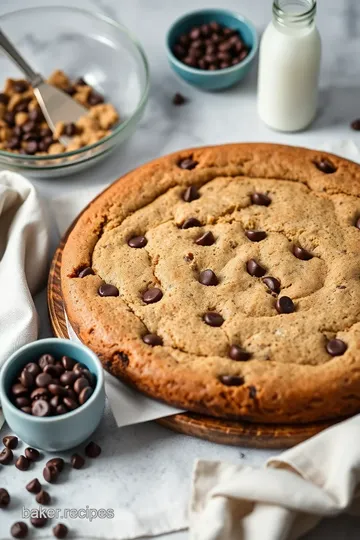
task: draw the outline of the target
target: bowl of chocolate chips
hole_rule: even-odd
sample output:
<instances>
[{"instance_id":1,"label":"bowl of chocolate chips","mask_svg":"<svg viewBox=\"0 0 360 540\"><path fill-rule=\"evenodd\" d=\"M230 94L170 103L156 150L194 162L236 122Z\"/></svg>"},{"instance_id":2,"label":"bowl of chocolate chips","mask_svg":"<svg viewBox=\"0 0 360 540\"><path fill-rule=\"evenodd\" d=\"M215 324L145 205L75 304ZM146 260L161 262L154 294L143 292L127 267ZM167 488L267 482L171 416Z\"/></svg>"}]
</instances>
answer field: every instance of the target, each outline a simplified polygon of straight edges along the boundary
<instances>
[{"instance_id":1,"label":"bowl of chocolate chips","mask_svg":"<svg viewBox=\"0 0 360 540\"><path fill-rule=\"evenodd\" d=\"M189 13L174 22L167 34L166 44L168 59L171 66L176 73L187 82L204 90L221 90L234 85L244 78L250 69L257 52L258 46L257 32L253 24L242 15L233 11L218 9L207 9Z\"/></svg>"},{"instance_id":2,"label":"bowl of chocolate chips","mask_svg":"<svg viewBox=\"0 0 360 540\"><path fill-rule=\"evenodd\" d=\"M102 366L96 355L85 346L65 339L50 338L37 341L24 346L14 353L5 363L0 373L0 399L5 419L14 433L29 445L47 451L62 451L79 445L91 435L99 424L103 414L105 402L104 379Z\"/></svg>"}]
</instances>

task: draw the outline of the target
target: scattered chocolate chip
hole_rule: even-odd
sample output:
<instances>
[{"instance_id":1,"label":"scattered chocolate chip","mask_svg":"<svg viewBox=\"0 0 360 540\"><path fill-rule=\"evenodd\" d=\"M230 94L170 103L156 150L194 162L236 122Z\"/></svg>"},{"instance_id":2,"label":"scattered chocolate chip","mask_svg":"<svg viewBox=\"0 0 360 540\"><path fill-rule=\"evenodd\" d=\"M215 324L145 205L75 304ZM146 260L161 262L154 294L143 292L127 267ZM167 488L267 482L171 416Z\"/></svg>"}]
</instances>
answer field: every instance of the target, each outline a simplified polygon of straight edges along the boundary
<instances>
[{"instance_id":1,"label":"scattered chocolate chip","mask_svg":"<svg viewBox=\"0 0 360 540\"><path fill-rule=\"evenodd\" d=\"M13 460L13 454L12 450L8 447L5 447L0 453L0 463L4 465L6 465L10 464Z\"/></svg>"},{"instance_id":2,"label":"scattered chocolate chip","mask_svg":"<svg viewBox=\"0 0 360 540\"><path fill-rule=\"evenodd\" d=\"M42 112L40 108L36 108L30 111L29 111L28 115L30 120L38 123L44 121L44 117Z\"/></svg>"},{"instance_id":3,"label":"scattered chocolate chip","mask_svg":"<svg viewBox=\"0 0 360 540\"><path fill-rule=\"evenodd\" d=\"M191 170L195 168L198 164L199 163L191 158L187 158L182 160L179 162L179 167L182 169L187 170Z\"/></svg>"},{"instance_id":4,"label":"scattered chocolate chip","mask_svg":"<svg viewBox=\"0 0 360 540\"><path fill-rule=\"evenodd\" d=\"M236 345L232 345L230 348L229 352L229 356L232 360L239 361L246 361L250 359L252 354L248 352L241 348L240 346Z\"/></svg>"},{"instance_id":5,"label":"scattered chocolate chip","mask_svg":"<svg viewBox=\"0 0 360 540\"><path fill-rule=\"evenodd\" d=\"M161 337L156 334L147 334L143 336L143 342L147 344L148 345L153 346L162 345L163 343L163 341Z\"/></svg>"},{"instance_id":6,"label":"scattered chocolate chip","mask_svg":"<svg viewBox=\"0 0 360 540\"><path fill-rule=\"evenodd\" d=\"M191 185L193 186L190 186L184 191L183 196L183 200L186 202L190 202L194 200L196 200L200 198L200 194L197 188L198 187Z\"/></svg>"},{"instance_id":7,"label":"scattered chocolate chip","mask_svg":"<svg viewBox=\"0 0 360 540\"><path fill-rule=\"evenodd\" d=\"M209 231L205 233L196 240L195 241L196 244L202 246L209 246L214 244L215 243L215 239L212 232L210 231Z\"/></svg>"},{"instance_id":8,"label":"scattered chocolate chip","mask_svg":"<svg viewBox=\"0 0 360 540\"><path fill-rule=\"evenodd\" d=\"M92 441L88 443L88 444L85 448L85 453L88 457L92 458L96 458L100 455L101 451L101 447L94 442Z\"/></svg>"},{"instance_id":9,"label":"scattered chocolate chip","mask_svg":"<svg viewBox=\"0 0 360 540\"><path fill-rule=\"evenodd\" d=\"M129 247L134 248L142 248L146 246L147 244L147 239L144 237L146 236L136 236L129 239L128 242Z\"/></svg>"},{"instance_id":10,"label":"scattered chocolate chip","mask_svg":"<svg viewBox=\"0 0 360 540\"><path fill-rule=\"evenodd\" d=\"M45 480L49 483L53 483L57 480L59 473L58 469L54 466L50 465L47 464L45 468L43 470L43 476Z\"/></svg>"},{"instance_id":11,"label":"scattered chocolate chip","mask_svg":"<svg viewBox=\"0 0 360 540\"><path fill-rule=\"evenodd\" d=\"M270 291L276 293L277 295L280 291L280 282L276 278L269 276L262 278L263 283L267 286Z\"/></svg>"},{"instance_id":12,"label":"scattered chocolate chip","mask_svg":"<svg viewBox=\"0 0 360 540\"><path fill-rule=\"evenodd\" d=\"M36 449L29 447L28 446L25 450L25 457L29 460L33 462L37 461L38 460L40 456L40 452Z\"/></svg>"},{"instance_id":13,"label":"scattered chocolate chip","mask_svg":"<svg viewBox=\"0 0 360 540\"><path fill-rule=\"evenodd\" d=\"M40 131L40 136L45 138L46 137L52 137L53 134L51 129L49 128L42 128Z\"/></svg>"},{"instance_id":14,"label":"scattered chocolate chip","mask_svg":"<svg viewBox=\"0 0 360 540\"><path fill-rule=\"evenodd\" d=\"M35 122L31 120L29 120L29 121L22 125L22 129L24 133L28 133L34 131L36 128Z\"/></svg>"},{"instance_id":15,"label":"scattered chocolate chip","mask_svg":"<svg viewBox=\"0 0 360 540\"><path fill-rule=\"evenodd\" d=\"M58 363L58 364L54 365L50 365L50 364L46 366L45 367L43 371L45 371L43 372L49 375L53 378L59 378L64 372L65 371L62 365Z\"/></svg>"},{"instance_id":16,"label":"scattered chocolate chip","mask_svg":"<svg viewBox=\"0 0 360 540\"><path fill-rule=\"evenodd\" d=\"M19 397L15 399L15 403L18 408L20 408L30 406L30 399L29 399L26 397Z\"/></svg>"},{"instance_id":17,"label":"scattered chocolate chip","mask_svg":"<svg viewBox=\"0 0 360 540\"><path fill-rule=\"evenodd\" d=\"M38 479L36 478L32 480L26 485L26 487L27 491L31 493L36 494L40 492L41 490L41 485Z\"/></svg>"},{"instance_id":18,"label":"scattered chocolate chip","mask_svg":"<svg viewBox=\"0 0 360 540\"><path fill-rule=\"evenodd\" d=\"M26 389L22 384L14 384L11 389L13 395L17 397L24 395L27 395L28 391L27 387Z\"/></svg>"},{"instance_id":19,"label":"scattered chocolate chip","mask_svg":"<svg viewBox=\"0 0 360 540\"><path fill-rule=\"evenodd\" d=\"M359 131L360 129L360 118L355 120L351 123L351 128L354 130Z\"/></svg>"},{"instance_id":20,"label":"scattered chocolate chip","mask_svg":"<svg viewBox=\"0 0 360 540\"><path fill-rule=\"evenodd\" d=\"M82 468L84 466L85 462L84 458L80 455L76 453L71 456L71 464L73 468L78 469Z\"/></svg>"},{"instance_id":21,"label":"scattered chocolate chip","mask_svg":"<svg viewBox=\"0 0 360 540\"><path fill-rule=\"evenodd\" d=\"M16 468L21 471L25 471L29 469L30 465L30 461L25 457L26 456L20 455L17 459L15 463Z\"/></svg>"},{"instance_id":22,"label":"scattered chocolate chip","mask_svg":"<svg viewBox=\"0 0 360 540\"><path fill-rule=\"evenodd\" d=\"M326 174L331 174L335 172L336 172L337 168L335 166L331 161L326 158L323 158L319 161L314 162L315 166L322 172Z\"/></svg>"},{"instance_id":23,"label":"scattered chocolate chip","mask_svg":"<svg viewBox=\"0 0 360 540\"><path fill-rule=\"evenodd\" d=\"M22 127L17 125L13 128L13 133L15 137L21 138L23 134Z\"/></svg>"},{"instance_id":24,"label":"scattered chocolate chip","mask_svg":"<svg viewBox=\"0 0 360 540\"><path fill-rule=\"evenodd\" d=\"M24 149L25 149L25 153L29 155L34 155L38 150L38 145L36 141L30 140L26 145Z\"/></svg>"},{"instance_id":25,"label":"scattered chocolate chip","mask_svg":"<svg viewBox=\"0 0 360 540\"><path fill-rule=\"evenodd\" d=\"M193 253L189 253L184 256L184 258L185 262L189 262L188 263L194 260L194 256Z\"/></svg>"},{"instance_id":26,"label":"scattered chocolate chip","mask_svg":"<svg viewBox=\"0 0 360 540\"><path fill-rule=\"evenodd\" d=\"M199 276L199 282L202 284L206 286L216 286L218 283L218 279L216 275L212 270L208 269L202 271Z\"/></svg>"},{"instance_id":27,"label":"scattered chocolate chip","mask_svg":"<svg viewBox=\"0 0 360 540\"><path fill-rule=\"evenodd\" d=\"M3 120L7 123L9 127L14 127L15 125L15 113L10 111L7 111L4 115Z\"/></svg>"},{"instance_id":28,"label":"scattered chocolate chip","mask_svg":"<svg viewBox=\"0 0 360 540\"><path fill-rule=\"evenodd\" d=\"M61 539L62 539L66 537L68 533L68 528L63 524L57 524L53 529L53 534L56 538Z\"/></svg>"},{"instance_id":29,"label":"scattered chocolate chip","mask_svg":"<svg viewBox=\"0 0 360 540\"><path fill-rule=\"evenodd\" d=\"M9 97L4 93L0 93L0 103L6 105L7 105L9 101Z\"/></svg>"},{"instance_id":30,"label":"scattered chocolate chip","mask_svg":"<svg viewBox=\"0 0 360 540\"><path fill-rule=\"evenodd\" d=\"M102 297L115 297L119 296L119 291L117 287L113 285L104 283L106 284L101 284L98 290L98 294Z\"/></svg>"},{"instance_id":31,"label":"scattered chocolate chip","mask_svg":"<svg viewBox=\"0 0 360 540\"><path fill-rule=\"evenodd\" d=\"M157 288L150 288L143 293L142 296L143 301L147 304L150 304L155 303L161 300L163 296L163 294L161 290Z\"/></svg>"},{"instance_id":32,"label":"scattered chocolate chip","mask_svg":"<svg viewBox=\"0 0 360 540\"><path fill-rule=\"evenodd\" d=\"M43 399L39 399L35 401L34 400L32 407L32 413L34 416L43 417L49 416L51 409L49 403Z\"/></svg>"},{"instance_id":33,"label":"scattered chocolate chip","mask_svg":"<svg viewBox=\"0 0 360 540\"><path fill-rule=\"evenodd\" d=\"M295 306L293 302L290 298L286 296L279 297L276 303L276 307L277 311L281 314L286 314L291 313L295 311Z\"/></svg>"},{"instance_id":34,"label":"scattered chocolate chip","mask_svg":"<svg viewBox=\"0 0 360 540\"><path fill-rule=\"evenodd\" d=\"M15 150L20 148L21 144L20 138L18 137L12 137L7 141L6 146L11 150Z\"/></svg>"},{"instance_id":35,"label":"scattered chocolate chip","mask_svg":"<svg viewBox=\"0 0 360 540\"><path fill-rule=\"evenodd\" d=\"M87 369L86 368L82 370L81 375L87 378L91 386L94 387L96 382L96 378L93 373L92 373Z\"/></svg>"},{"instance_id":36,"label":"scattered chocolate chip","mask_svg":"<svg viewBox=\"0 0 360 540\"><path fill-rule=\"evenodd\" d=\"M82 390L79 396L79 401L80 405L82 405L90 398L94 391L92 387L88 386Z\"/></svg>"},{"instance_id":37,"label":"scattered chocolate chip","mask_svg":"<svg viewBox=\"0 0 360 540\"><path fill-rule=\"evenodd\" d=\"M48 389L52 395L57 396L64 396L68 395L68 393L65 387L61 385L57 384L49 384L48 387Z\"/></svg>"},{"instance_id":38,"label":"scattered chocolate chip","mask_svg":"<svg viewBox=\"0 0 360 540\"><path fill-rule=\"evenodd\" d=\"M27 364L26 365L24 369L25 369L28 371L35 377L41 372L41 369L36 363L32 362Z\"/></svg>"},{"instance_id":39,"label":"scattered chocolate chip","mask_svg":"<svg viewBox=\"0 0 360 540\"><path fill-rule=\"evenodd\" d=\"M63 470L65 462L64 461L62 458L53 458L49 460L48 460L46 464L46 467L55 467L60 474Z\"/></svg>"},{"instance_id":40,"label":"scattered chocolate chip","mask_svg":"<svg viewBox=\"0 0 360 540\"><path fill-rule=\"evenodd\" d=\"M0 488L0 508L4 508L8 506L10 502L10 496L8 492L5 488Z\"/></svg>"},{"instance_id":41,"label":"scattered chocolate chip","mask_svg":"<svg viewBox=\"0 0 360 540\"><path fill-rule=\"evenodd\" d=\"M222 316L218 313L214 312L208 312L204 315L203 319L206 324L213 327L219 327L223 324L224 320Z\"/></svg>"},{"instance_id":42,"label":"scattered chocolate chip","mask_svg":"<svg viewBox=\"0 0 360 540\"><path fill-rule=\"evenodd\" d=\"M5 447L6 447L12 450L17 448L18 444L18 437L14 436L5 436L2 441Z\"/></svg>"},{"instance_id":43,"label":"scattered chocolate chip","mask_svg":"<svg viewBox=\"0 0 360 540\"><path fill-rule=\"evenodd\" d=\"M74 367L76 363L76 361L71 358L67 356L63 356L61 359L61 362L65 370L72 370ZM68 384L67 382L66 384Z\"/></svg>"},{"instance_id":44,"label":"scattered chocolate chip","mask_svg":"<svg viewBox=\"0 0 360 540\"><path fill-rule=\"evenodd\" d=\"M242 386L245 382L243 377L239 376L225 375L221 375L219 378L220 382L227 386Z\"/></svg>"},{"instance_id":45,"label":"scattered chocolate chip","mask_svg":"<svg viewBox=\"0 0 360 540\"><path fill-rule=\"evenodd\" d=\"M304 249L299 246L295 245L293 248L293 254L294 254L296 258L306 261L312 259L313 257L313 255L311 253Z\"/></svg>"},{"instance_id":46,"label":"scattered chocolate chip","mask_svg":"<svg viewBox=\"0 0 360 540\"><path fill-rule=\"evenodd\" d=\"M71 411L76 409L77 407L78 409L79 403L74 398L70 397L65 397L63 401L64 401L64 405L68 408L67 409Z\"/></svg>"},{"instance_id":47,"label":"scattered chocolate chip","mask_svg":"<svg viewBox=\"0 0 360 540\"><path fill-rule=\"evenodd\" d=\"M41 528L45 526L47 522L47 517L43 515L38 515L40 514L32 516L31 515L30 521L32 525L36 528Z\"/></svg>"},{"instance_id":48,"label":"scattered chocolate chip","mask_svg":"<svg viewBox=\"0 0 360 540\"><path fill-rule=\"evenodd\" d=\"M23 387L28 388L32 387L34 384L34 378L30 371L26 369L24 369L21 373L20 377L20 381L23 386Z\"/></svg>"},{"instance_id":49,"label":"scattered chocolate chip","mask_svg":"<svg viewBox=\"0 0 360 540\"><path fill-rule=\"evenodd\" d=\"M265 275L266 271L266 269L264 268L255 261L255 259L249 259L251 260L247 261L246 266L247 271L251 276L256 277L261 277Z\"/></svg>"},{"instance_id":50,"label":"scattered chocolate chip","mask_svg":"<svg viewBox=\"0 0 360 540\"><path fill-rule=\"evenodd\" d=\"M17 93L24 93L28 88L28 84L26 81L18 80L13 83L13 90Z\"/></svg>"},{"instance_id":51,"label":"scattered chocolate chip","mask_svg":"<svg viewBox=\"0 0 360 540\"><path fill-rule=\"evenodd\" d=\"M328 353L332 356L340 356L344 354L347 349L347 347L346 343L339 339L335 338L328 341L326 345L326 349Z\"/></svg>"},{"instance_id":52,"label":"scattered chocolate chip","mask_svg":"<svg viewBox=\"0 0 360 540\"><path fill-rule=\"evenodd\" d=\"M52 377L47 373L41 373L36 377L36 381L35 381L38 387L45 387L49 385L52 381Z\"/></svg>"},{"instance_id":53,"label":"scattered chocolate chip","mask_svg":"<svg viewBox=\"0 0 360 540\"><path fill-rule=\"evenodd\" d=\"M72 122L65 125L64 134L69 137L73 137L76 134L77 130L75 123Z\"/></svg>"},{"instance_id":54,"label":"scattered chocolate chip","mask_svg":"<svg viewBox=\"0 0 360 540\"><path fill-rule=\"evenodd\" d=\"M60 380L60 382L66 386L67 385L72 385L75 381L77 379L77 375L75 372L71 371L66 371L61 375Z\"/></svg>"},{"instance_id":55,"label":"scattered chocolate chip","mask_svg":"<svg viewBox=\"0 0 360 540\"><path fill-rule=\"evenodd\" d=\"M46 365L50 364L53 365L55 364L55 359L52 355L48 354L45 354L41 356L38 363L41 369L44 369Z\"/></svg>"},{"instance_id":56,"label":"scattered chocolate chip","mask_svg":"<svg viewBox=\"0 0 360 540\"><path fill-rule=\"evenodd\" d=\"M189 219L185 220L181 227L183 229L187 229L197 227L201 227L201 224L199 220L195 218L187 218Z\"/></svg>"},{"instance_id":57,"label":"scattered chocolate chip","mask_svg":"<svg viewBox=\"0 0 360 540\"><path fill-rule=\"evenodd\" d=\"M90 384L87 378L85 377L79 377L75 382L74 387L74 391L78 394L80 394L82 390L86 387L89 387Z\"/></svg>"},{"instance_id":58,"label":"scattered chocolate chip","mask_svg":"<svg viewBox=\"0 0 360 540\"><path fill-rule=\"evenodd\" d=\"M51 498L48 492L44 490L41 489L37 494L36 496L36 500L39 504L43 505L47 505L50 504L51 500Z\"/></svg>"},{"instance_id":59,"label":"scattered chocolate chip","mask_svg":"<svg viewBox=\"0 0 360 540\"><path fill-rule=\"evenodd\" d=\"M262 231L250 230L246 230L245 233L246 236L250 241L255 242L259 242L264 239L265 239L267 235L266 232Z\"/></svg>"},{"instance_id":60,"label":"scattered chocolate chip","mask_svg":"<svg viewBox=\"0 0 360 540\"><path fill-rule=\"evenodd\" d=\"M268 206L271 204L271 200L269 196L263 193L256 192L251 194L251 200L252 204L264 206Z\"/></svg>"},{"instance_id":61,"label":"scattered chocolate chip","mask_svg":"<svg viewBox=\"0 0 360 540\"><path fill-rule=\"evenodd\" d=\"M81 278L83 278L89 275L94 275L94 272L92 268L91 267L87 267L83 269L78 273L78 277Z\"/></svg>"},{"instance_id":62,"label":"scattered chocolate chip","mask_svg":"<svg viewBox=\"0 0 360 540\"><path fill-rule=\"evenodd\" d=\"M15 522L11 527L10 531L11 535L15 538L20 539L26 538L26 537L28 533L28 527L25 522Z\"/></svg>"},{"instance_id":63,"label":"scattered chocolate chip","mask_svg":"<svg viewBox=\"0 0 360 540\"><path fill-rule=\"evenodd\" d=\"M173 104L179 106L179 105L183 105L186 101L185 97L181 94L179 93L175 93L172 100Z\"/></svg>"}]
</instances>

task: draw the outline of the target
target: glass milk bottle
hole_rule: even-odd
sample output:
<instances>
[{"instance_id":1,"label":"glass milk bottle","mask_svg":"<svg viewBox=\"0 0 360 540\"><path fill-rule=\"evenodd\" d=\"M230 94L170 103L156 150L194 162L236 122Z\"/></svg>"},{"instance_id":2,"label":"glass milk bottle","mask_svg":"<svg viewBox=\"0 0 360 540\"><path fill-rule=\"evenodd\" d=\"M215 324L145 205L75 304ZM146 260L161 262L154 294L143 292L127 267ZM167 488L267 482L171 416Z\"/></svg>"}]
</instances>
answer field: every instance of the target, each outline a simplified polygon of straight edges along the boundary
<instances>
[{"instance_id":1,"label":"glass milk bottle","mask_svg":"<svg viewBox=\"0 0 360 540\"><path fill-rule=\"evenodd\" d=\"M318 94L318 79L320 66L321 48L321 42L319 33L315 24L316 6L316 0L274 0L273 5L273 18L264 33L260 44L258 90L258 112L262 120L271 128L282 131L296 131L306 128L312 121L316 114Z\"/></svg>"}]
</instances>

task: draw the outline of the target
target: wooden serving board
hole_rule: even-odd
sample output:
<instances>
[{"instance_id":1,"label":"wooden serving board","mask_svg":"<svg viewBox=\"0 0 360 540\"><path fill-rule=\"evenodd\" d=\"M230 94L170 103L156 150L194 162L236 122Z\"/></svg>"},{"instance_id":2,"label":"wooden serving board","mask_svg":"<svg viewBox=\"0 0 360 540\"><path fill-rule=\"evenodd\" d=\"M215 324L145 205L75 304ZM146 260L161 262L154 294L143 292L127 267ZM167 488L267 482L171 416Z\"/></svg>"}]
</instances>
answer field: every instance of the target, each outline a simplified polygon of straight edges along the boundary
<instances>
[{"instance_id":1,"label":"wooden serving board","mask_svg":"<svg viewBox=\"0 0 360 540\"><path fill-rule=\"evenodd\" d=\"M183 413L157 420L159 424L178 432L208 440L217 443L245 447L273 449L291 447L309 438L335 423L335 421L296 425L283 425L251 423L221 419L193 413ZM48 284L48 306L51 324L55 335L60 338L69 338L66 324L64 307L61 290L60 272L63 248L69 235L77 220L75 220L62 239L53 258L50 270Z\"/></svg>"}]
</instances>

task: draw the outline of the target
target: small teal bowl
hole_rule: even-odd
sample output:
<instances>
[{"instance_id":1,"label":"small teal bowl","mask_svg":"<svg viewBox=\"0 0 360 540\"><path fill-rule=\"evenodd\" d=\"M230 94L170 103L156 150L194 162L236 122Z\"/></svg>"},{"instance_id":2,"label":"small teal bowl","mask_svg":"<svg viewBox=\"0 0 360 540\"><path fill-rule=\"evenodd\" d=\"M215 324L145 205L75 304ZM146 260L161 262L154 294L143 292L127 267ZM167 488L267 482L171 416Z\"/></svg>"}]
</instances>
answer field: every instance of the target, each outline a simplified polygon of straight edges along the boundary
<instances>
[{"instance_id":1,"label":"small teal bowl","mask_svg":"<svg viewBox=\"0 0 360 540\"><path fill-rule=\"evenodd\" d=\"M203 90L221 90L233 86L246 76L250 69L258 49L258 38L256 29L252 23L240 14L229 10L217 9L206 9L189 13L176 20L170 28L167 34L166 41L167 56L172 69L183 79L187 82ZM208 23L212 21L215 21L224 26L237 30L241 34L242 38L250 51L247 57L243 61L236 65L228 68L211 71L202 70L188 66L175 57L172 50L178 39L181 35L189 31L195 26Z\"/></svg>"},{"instance_id":2,"label":"small teal bowl","mask_svg":"<svg viewBox=\"0 0 360 540\"><path fill-rule=\"evenodd\" d=\"M23 441L30 446L50 452L67 450L84 442L95 430L100 422L103 415L105 403L104 376L102 366L96 355L89 349L83 345L64 339L50 338L37 341L24 346L15 352L5 363L0 372L0 399L5 419L12 431ZM85 404L74 410L63 415L48 417L38 417L27 414L16 408L9 398L10 389L18 373L24 365L37 359L44 353L49 353L55 357L68 356L85 365L96 377L96 386L94 392Z\"/></svg>"}]
</instances>

